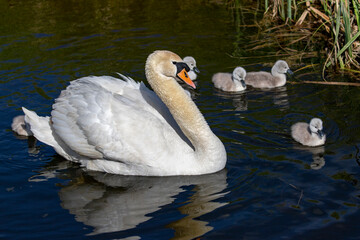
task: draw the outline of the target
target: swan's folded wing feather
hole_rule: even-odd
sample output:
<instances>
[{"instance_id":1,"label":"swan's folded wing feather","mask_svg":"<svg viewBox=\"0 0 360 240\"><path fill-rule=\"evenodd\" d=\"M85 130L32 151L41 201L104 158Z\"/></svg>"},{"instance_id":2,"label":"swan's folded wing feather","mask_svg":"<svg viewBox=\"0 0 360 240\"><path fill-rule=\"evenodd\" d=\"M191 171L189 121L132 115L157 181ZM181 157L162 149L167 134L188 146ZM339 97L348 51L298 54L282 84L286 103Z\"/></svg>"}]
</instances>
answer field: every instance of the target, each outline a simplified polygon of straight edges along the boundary
<instances>
[{"instance_id":1,"label":"swan's folded wing feather","mask_svg":"<svg viewBox=\"0 0 360 240\"><path fill-rule=\"evenodd\" d=\"M148 95L152 98L156 99L144 85L133 82L129 83L121 80L109 77L93 77L82 79L72 82L70 86L65 90L57 100L53 107L52 117L54 129L64 142L75 151L84 156L91 158L103 158L122 162L131 161L132 164L137 163L141 164L140 156L148 156L151 158L156 159L159 154L165 154L160 149L171 149L172 142L164 139L174 139L166 135L176 134L174 130L158 111L150 104L144 99L143 94ZM152 103L162 109L161 104L154 101ZM146 88L143 93L139 90L141 86Z\"/></svg>"},{"instance_id":2,"label":"swan's folded wing feather","mask_svg":"<svg viewBox=\"0 0 360 240\"><path fill-rule=\"evenodd\" d=\"M91 158L101 158L102 154L98 151L89 143L87 138L81 127L80 127L78 123L81 115L83 119L89 119L93 118L90 113L84 114L82 109L89 105L85 102L85 96L78 94L73 94L70 92L63 91L60 98L58 98L53 106L53 110L51 116L52 123L54 130L57 134L65 143L68 146L73 150L81 155Z\"/></svg>"}]
</instances>

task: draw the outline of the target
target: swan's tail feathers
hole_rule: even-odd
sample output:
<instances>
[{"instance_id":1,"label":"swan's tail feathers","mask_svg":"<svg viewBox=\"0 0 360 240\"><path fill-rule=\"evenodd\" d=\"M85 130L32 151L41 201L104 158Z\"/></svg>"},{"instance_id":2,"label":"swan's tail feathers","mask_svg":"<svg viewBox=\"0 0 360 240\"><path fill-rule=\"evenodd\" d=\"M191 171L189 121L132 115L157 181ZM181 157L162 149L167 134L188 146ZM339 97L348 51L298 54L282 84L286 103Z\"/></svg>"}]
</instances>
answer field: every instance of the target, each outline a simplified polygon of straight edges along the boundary
<instances>
[{"instance_id":1,"label":"swan's tail feathers","mask_svg":"<svg viewBox=\"0 0 360 240\"><path fill-rule=\"evenodd\" d=\"M11 126L12 130L17 134L21 136L32 136L33 134L30 129L29 125L25 122L25 117L24 115L20 115L15 117L14 116Z\"/></svg>"},{"instance_id":2,"label":"swan's tail feathers","mask_svg":"<svg viewBox=\"0 0 360 240\"><path fill-rule=\"evenodd\" d=\"M35 138L40 141L48 145L53 147L56 152L60 155L69 160L72 161L78 162L79 155L64 144L62 140L58 137L56 133L54 133L52 128L51 123L50 117L46 116L47 117L41 117L37 115L34 111L31 111L23 107L22 109L25 114L25 121L28 125Z\"/></svg>"},{"instance_id":3,"label":"swan's tail feathers","mask_svg":"<svg viewBox=\"0 0 360 240\"><path fill-rule=\"evenodd\" d=\"M33 111L31 111L23 107L22 109L25 114L25 123L29 126L30 130L37 139L42 142L53 147L57 146L58 145L52 133L52 130L50 124L50 117L40 117Z\"/></svg>"}]
</instances>

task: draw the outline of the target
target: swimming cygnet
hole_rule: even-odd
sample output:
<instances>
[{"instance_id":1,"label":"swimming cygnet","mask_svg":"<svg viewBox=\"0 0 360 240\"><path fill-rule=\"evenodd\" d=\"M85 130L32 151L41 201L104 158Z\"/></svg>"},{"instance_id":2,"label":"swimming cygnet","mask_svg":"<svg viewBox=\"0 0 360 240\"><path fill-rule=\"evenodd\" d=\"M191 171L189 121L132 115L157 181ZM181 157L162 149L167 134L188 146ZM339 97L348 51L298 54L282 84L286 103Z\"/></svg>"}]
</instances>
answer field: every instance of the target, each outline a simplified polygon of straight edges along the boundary
<instances>
[{"instance_id":1,"label":"swimming cygnet","mask_svg":"<svg viewBox=\"0 0 360 240\"><path fill-rule=\"evenodd\" d=\"M199 69L197 68L195 59L191 56L185 56L187 57L183 58L183 61L189 66L190 70L188 73L190 79L192 80L196 80L197 76L196 72L197 73L200 73Z\"/></svg>"},{"instance_id":2,"label":"swimming cygnet","mask_svg":"<svg viewBox=\"0 0 360 240\"><path fill-rule=\"evenodd\" d=\"M271 70L271 73L262 71L256 72L248 72L245 79L245 83L254 87L255 88L271 88L283 86L286 84L286 73L293 74L288 65L285 61L281 60L278 60L274 65Z\"/></svg>"},{"instance_id":3,"label":"swimming cygnet","mask_svg":"<svg viewBox=\"0 0 360 240\"><path fill-rule=\"evenodd\" d=\"M20 115L13 118L13 121L11 125L12 130L16 133L21 136L31 136L33 135L29 127L25 122L24 115Z\"/></svg>"},{"instance_id":4,"label":"swimming cygnet","mask_svg":"<svg viewBox=\"0 0 360 240\"><path fill-rule=\"evenodd\" d=\"M242 91L246 89L246 85L244 79L245 79L246 73L245 69L241 67L236 67L233 72L232 74L228 73L218 73L214 74L212 78L212 82L213 82L215 87L224 91L234 92L237 91Z\"/></svg>"},{"instance_id":5,"label":"swimming cygnet","mask_svg":"<svg viewBox=\"0 0 360 240\"><path fill-rule=\"evenodd\" d=\"M307 146L317 146L322 145L325 143L326 137L322 130L323 128L323 124L321 119L317 118L313 118L312 120L311 118L310 124L303 122L298 122L291 126L291 135L294 139L295 140L300 143Z\"/></svg>"}]
</instances>

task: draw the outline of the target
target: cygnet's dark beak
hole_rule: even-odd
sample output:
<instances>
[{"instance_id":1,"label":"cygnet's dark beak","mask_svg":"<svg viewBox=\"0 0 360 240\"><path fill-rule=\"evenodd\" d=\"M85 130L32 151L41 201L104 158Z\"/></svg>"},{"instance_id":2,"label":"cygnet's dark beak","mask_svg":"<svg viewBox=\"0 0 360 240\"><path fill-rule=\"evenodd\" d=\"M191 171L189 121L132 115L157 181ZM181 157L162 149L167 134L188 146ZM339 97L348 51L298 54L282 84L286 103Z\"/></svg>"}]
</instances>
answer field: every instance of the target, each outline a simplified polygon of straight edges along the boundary
<instances>
[{"instance_id":1,"label":"cygnet's dark beak","mask_svg":"<svg viewBox=\"0 0 360 240\"><path fill-rule=\"evenodd\" d=\"M317 133L318 134L320 139L322 139L324 135L324 132L322 130L318 130Z\"/></svg>"},{"instance_id":2,"label":"cygnet's dark beak","mask_svg":"<svg viewBox=\"0 0 360 240\"><path fill-rule=\"evenodd\" d=\"M193 68L194 72L199 73L200 73L199 69L196 67Z\"/></svg>"},{"instance_id":3,"label":"cygnet's dark beak","mask_svg":"<svg viewBox=\"0 0 360 240\"><path fill-rule=\"evenodd\" d=\"M246 86L246 84L244 80L243 79L240 81L243 87L245 88Z\"/></svg>"},{"instance_id":4,"label":"cygnet's dark beak","mask_svg":"<svg viewBox=\"0 0 360 240\"><path fill-rule=\"evenodd\" d=\"M288 74L293 75L294 74L289 68L287 71Z\"/></svg>"}]
</instances>

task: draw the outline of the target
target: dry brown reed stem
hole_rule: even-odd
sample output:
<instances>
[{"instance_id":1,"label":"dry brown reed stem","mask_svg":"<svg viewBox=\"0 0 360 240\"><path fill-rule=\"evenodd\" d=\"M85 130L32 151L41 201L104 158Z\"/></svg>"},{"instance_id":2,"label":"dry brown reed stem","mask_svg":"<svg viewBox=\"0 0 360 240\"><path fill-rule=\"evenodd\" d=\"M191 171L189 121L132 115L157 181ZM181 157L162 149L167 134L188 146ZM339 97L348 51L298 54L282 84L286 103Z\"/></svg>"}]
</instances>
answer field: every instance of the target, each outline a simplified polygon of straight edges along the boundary
<instances>
[{"instance_id":1,"label":"dry brown reed stem","mask_svg":"<svg viewBox=\"0 0 360 240\"><path fill-rule=\"evenodd\" d=\"M310 5L310 2L308 1L306 1L306 7L307 7L302 14L298 20L295 25L298 26L300 26L306 18L309 13L310 13L309 9Z\"/></svg>"},{"instance_id":2,"label":"dry brown reed stem","mask_svg":"<svg viewBox=\"0 0 360 240\"><path fill-rule=\"evenodd\" d=\"M349 86L353 86L360 87L360 83L346 82L333 82L317 81L301 81L299 82L287 81L288 83L293 84L299 84L303 83L310 84L314 84L331 85L336 85Z\"/></svg>"},{"instance_id":3,"label":"dry brown reed stem","mask_svg":"<svg viewBox=\"0 0 360 240\"><path fill-rule=\"evenodd\" d=\"M293 41L288 44L289 45L295 44L295 43L303 40L307 38L309 36L307 35L304 36L299 38Z\"/></svg>"},{"instance_id":4,"label":"dry brown reed stem","mask_svg":"<svg viewBox=\"0 0 360 240\"><path fill-rule=\"evenodd\" d=\"M317 9L311 6L308 8L317 15L327 22L331 21L330 20L330 18L323 13Z\"/></svg>"}]
</instances>

